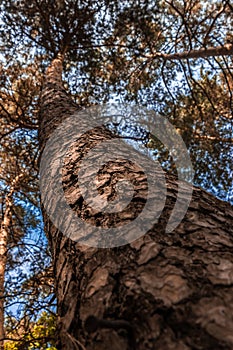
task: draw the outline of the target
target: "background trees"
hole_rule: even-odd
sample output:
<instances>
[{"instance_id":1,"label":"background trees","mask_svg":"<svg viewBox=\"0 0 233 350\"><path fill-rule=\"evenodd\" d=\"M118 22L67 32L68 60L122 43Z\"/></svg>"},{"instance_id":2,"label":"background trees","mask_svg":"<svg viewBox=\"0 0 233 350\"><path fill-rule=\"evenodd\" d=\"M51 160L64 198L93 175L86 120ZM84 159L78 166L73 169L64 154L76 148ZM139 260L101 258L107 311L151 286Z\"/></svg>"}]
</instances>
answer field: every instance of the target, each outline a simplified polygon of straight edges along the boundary
<instances>
[{"instance_id":1,"label":"background trees","mask_svg":"<svg viewBox=\"0 0 233 350\"><path fill-rule=\"evenodd\" d=\"M7 199L14 188L13 202L10 213L10 225L7 229L8 245L17 245L17 252L27 233L26 227L38 224L35 212L29 213L29 208L38 207L37 168L36 162L38 155L37 130L39 109L38 102L45 69L58 52L64 53L64 78L73 100L82 106L111 101L128 101L132 103L139 102L168 117L180 132L190 152L195 170L195 183L202 186L223 199L232 201L232 33L233 8L229 1L159 1L155 4L151 1L130 1L122 3L115 1L55 1L35 0L29 1L2 1L1 30L2 49L1 84L1 124L0 128L2 149L1 157L2 213L2 222L7 212ZM143 135L140 143L151 151L151 155L159 159L166 169L174 171L168 150L148 135L146 140ZM13 181L22 174L20 183L15 190ZM128 124L129 135L138 139ZM9 253L8 258L9 262L14 260ZM15 240L13 244L10 240L10 236ZM119 126L118 132L123 133Z\"/></svg>"},{"instance_id":2,"label":"background trees","mask_svg":"<svg viewBox=\"0 0 233 350\"><path fill-rule=\"evenodd\" d=\"M0 135L1 143L0 156L1 164L0 168L1 206L1 232L0 236L1 242L0 253L1 269L0 278L1 284L0 289L1 295L0 299L1 337L0 346L3 350L3 338L10 340L6 344L7 348L21 349L23 343L26 347L30 340L30 346L35 341L31 334L33 330L32 322L35 322L42 311L50 308L49 300L53 294L53 283L49 268L50 256L44 234L39 210L38 167L37 163L38 153L37 127L38 115L37 105L39 90L40 75L37 71L37 62L29 63L18 61L18 57L4 55L1 70L1 100L0 109L1 113L0 128ZM4 336L4 315L5 317L6 330Z\"/></svg>"},{"instance_id":3,"label":"background trees","mask_svg":"<svg viewBox=\"0 0 233 350\"><path fill-rule=\"evenodd\" d=\"M223 198L231 196L227 194L230 184L229 161L220 154L223 148L225 154L230 154L232 145L232 74L231 70L232 62L232 7L229 1L215 1L211 2L201 1L158 1L156 5L148 1L131 1L121 4L116 1L102 1L98 5L90 1L53 1L48 4L45 0L26 4L22 1L5 1L2 6L5 11L3 15L7 27L4 29L5 51L9 55L14 49L18 59L27 61L36 59L39 72L43 72L49 60L60 51L66 51L64 68L66 80L72 94L77 103L85 106L110 100L129 101L134 100L151 107L166 116L179 128L186 143L189 143L189 148L197 171L196 182ZM191 116L182 117L188 108ZM204 149L201 154L196 149ZM211 169L208 169L207 163L211 164ZM16 25L10 27L11 23Z\"/></svg>"}]
</instances>

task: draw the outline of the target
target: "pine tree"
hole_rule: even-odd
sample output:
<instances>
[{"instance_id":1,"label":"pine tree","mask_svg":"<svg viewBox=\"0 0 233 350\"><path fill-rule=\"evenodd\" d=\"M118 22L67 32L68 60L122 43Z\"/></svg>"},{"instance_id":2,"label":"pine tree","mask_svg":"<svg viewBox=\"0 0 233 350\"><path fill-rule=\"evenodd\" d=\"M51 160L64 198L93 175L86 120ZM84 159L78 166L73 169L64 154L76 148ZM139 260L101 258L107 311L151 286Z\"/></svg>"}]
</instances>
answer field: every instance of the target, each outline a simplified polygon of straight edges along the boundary
<instances>
[{"instance_id":1,"label":"pine tree","mask_svg":"<svg viewBox=\"0 0 233 350\"><path fill-rule=\"evenodd\" d=\"M58 307L58 349L161 349L232 349L232 314L232 240L231 231L233 215L231 206L198 188L194 188L192 200L184 219L171 233L166 232L166 227L177 198L177 176L166 175L167 195L165 207L158 221L144 236L126 245L108 249L90 248L69 238L57 229L42 206L46 233L48 238L53 259L54 274ZM127 75L127 69L131 74L138 67L141 60L143 74L138 78L134 73L134 81L128 79L124 87L129 87L129 96L132 91L139 92L145 81L151 82L147 67L158 66L158 58L167 63L171 70L175 60L228 56L232 56L232 45L224 42L228 30L221 34L221 48L216 43L216 23L222 23L233 10L229 2L219 2L205 7L201 2L160 2L167 19L176 19L174 28L164 25L170 41L164 41L159 27L154 30L155 37L159 38L157 50L150 46L140 30L145 13L140 18L130 7L122 8L114 0L108 10L115 9L118 16L114 30L110 29L111 35L103 42L112 48L111 54L106 57L105 51L92 50L96 43L92 38L95 28L86 24L99 23L92 11L82 13L81 30L75 21L77 16L68 16L70 8L74 11L82 8L65 1L59 4L60 13L56 12L57 3L53 2L50 7L46 2L40 1L28 6L24 3L22 9L26 23L21 23L17 13L12 11L22 32L23 25L30 38L33 22L29 18L29 13L41 23L42 31L37 34L37 43L47 50L47 59L51 61L44 80L40 109L39 136L41 156L54 130L65 120L80 110L81 105L71 97L72 85L69 94L62 84L62 73L67 62L74 63L76 50L95 55L97 61L96 66L88 55L88 73L94 72L89 81L105 78L101 57L106 58L105 63L111 64L112 73L109 78L110 83ZM93 226L93 235L96 226L117 224L115 215L97 217L90 212L77 187L79 164L86 153L100 141L113 140L116 135L104 125L99 128L94 128L77 140L65 159L62 176L64 193L73 210ZM136 183L135 188L141 194L130 208L131 219L135 217L145 201L145 179L134 163L127 166ZM102 171L102 186L108 190L104 195L114 198L115 173L124 178L123 160L114 165L114 171L105 167ZM56 212L52 183L45 182L47 196L52 212ZM164 52L160 50L164 43L173 43L177 52ZM85 72L85 59L80 57L79 71ZM205 19L207 9L210 24L196 20L200 16ZM205 33L202 45L198 47L201 30ZM189 191L190 185L185 183L183 197ZM59 218L69 226L69 216ZM143 38L141 48L134 39ZM126 49L121 65L122 47ZM130 213L123 212L121 220L128 219L125 215ZM81 123L89 122L80 118L86 114L79 114ZM121 37L122 23L126 24ZM54 173L54 182L60 174ZM134 55L133 63L127 58ZM87 8L92 9L92 3L88 3ZM180 29L185 27L185 36ZM68 17L71 25L66 26ZM54 143L54 150L60 146ZM93 172L91 165L87 172ZM194 20L190 15L195 14Z\"/></svg>"}]
</instances>

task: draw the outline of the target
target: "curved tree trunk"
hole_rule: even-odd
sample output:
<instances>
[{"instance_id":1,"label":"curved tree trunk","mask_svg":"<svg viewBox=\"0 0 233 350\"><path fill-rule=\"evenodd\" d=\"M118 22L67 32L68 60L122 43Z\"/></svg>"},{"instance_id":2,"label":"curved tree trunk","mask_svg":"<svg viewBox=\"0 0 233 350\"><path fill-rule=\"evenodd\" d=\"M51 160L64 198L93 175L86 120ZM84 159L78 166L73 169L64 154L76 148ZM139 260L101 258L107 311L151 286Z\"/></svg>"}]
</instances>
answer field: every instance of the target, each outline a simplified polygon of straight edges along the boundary
<instances>
[{"instance_id":1,"label":"curved tree trunk","mask_svg":"<svg viewBox=\"0 0 233 350\"><path fill-rule=\"evenodd\" d=\"M192 200L185 218L172 233L165 233L166 224L176 201L177 189L176 178L168 176L166 205L158 222L146 235L131 243L121 247L104 249L90 248L78 244L65 236L53 225L45 211L43 211L45 227L52 253L58 305L59 327L58 349L67 350L76 349L99 350L107 349L118 350L174 349L179 350L198 349L225 350L233 348L233 241L232 233L233 221L233 211L230 205L217 199L201 189L194 188ZM42 151L53 129L65 118L73 114L77 108L62 86L61 77L62 58L53 61L48 71L41 100L40 145ZM92 131L86 138L79 140L63 168L64 191L68 199L78 213L85 213L86 208L74 184L74 179L71 175L76 171L82 154L100 139L109 139L111 133L103 127ZM137 184L145 180L139 176ZM124 164L119 164L119 173ZM74 199L69 193L75 193ZM49 197L49 183L47 189Z\"/></svg>"}]
</instances>

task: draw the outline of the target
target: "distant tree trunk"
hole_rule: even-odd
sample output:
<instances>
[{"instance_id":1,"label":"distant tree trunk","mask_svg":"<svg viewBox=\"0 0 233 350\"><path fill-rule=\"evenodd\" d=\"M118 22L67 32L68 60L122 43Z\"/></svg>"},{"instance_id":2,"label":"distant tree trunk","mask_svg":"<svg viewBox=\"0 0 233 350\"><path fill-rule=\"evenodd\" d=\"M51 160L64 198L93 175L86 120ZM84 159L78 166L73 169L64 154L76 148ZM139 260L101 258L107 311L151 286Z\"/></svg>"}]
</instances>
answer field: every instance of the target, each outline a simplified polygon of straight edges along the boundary
<instances>
[{"instance_id":1,"label":"distant tree trunk","mask_svg":"<svg viewBox=\"0 0 233 350\"><path fill-rule=\"evenodd\" d=\"M0 350L4 350L4 340L5 336L4 327L4 299L5 295L4 291L5 273L6 264L7 256L7 238L8 236L7 231L8 219L5 214L4 216L1 224L0 239Z\"/></svg>"},{"instance_id":2,"label":"distant tree trunk","mask_svg":"<svg viewBox=\"0 0 233 350\"><path fill-rule=\"evenodd\" d=\"M166 205L158 223L145 235L136 241L121 247L104 249L88 248L77 243L63 235L52 223L43 209L45 227L52 253L58 305L59 327L58 348L64 350L80 349L95 350L145 350L149 349L164 350L174 349L179 350L197 349L210 350L233 349L233 239L232 235L233 219L233 211L230 205L217 199L201 189L194 188L192 200L185 218L172 233L165 233L165 227L176 199L177 191L176 178L168 176ZM64 90L61 79L62 57L53 61L48 71L41 99L41 115L39 135L41 152L52 131L59 123L78 109ZM64 166L64 191L68 194L75 187L72 176L79 160L74 149L71 161ZM76 152L84 152L95 139L108 139L110 134L105 128L93 131L87 138L82 140L81 147L77 140ZM84 210L79 201L76 197L76 211Z\"/></svg>"},{"instance_id":3,"label":"distant tree trunk","mask_svg":"<svg viewBox=\"0 0 233 350\"><path fill-rule=\"evenodd\" d=\"M4 284L5 286L5 273L7 261L7 246L9 238L9 234L11 225L12 213L13 200L13 196L24 174L18 174L12 182L11 187L8 193L4 199L4 203L2 203L2 210L3 210L2 214L0 232L0 350L4 350L5 329L4 328L4 309L5 289Z\"/></svg>"}]
</instances>

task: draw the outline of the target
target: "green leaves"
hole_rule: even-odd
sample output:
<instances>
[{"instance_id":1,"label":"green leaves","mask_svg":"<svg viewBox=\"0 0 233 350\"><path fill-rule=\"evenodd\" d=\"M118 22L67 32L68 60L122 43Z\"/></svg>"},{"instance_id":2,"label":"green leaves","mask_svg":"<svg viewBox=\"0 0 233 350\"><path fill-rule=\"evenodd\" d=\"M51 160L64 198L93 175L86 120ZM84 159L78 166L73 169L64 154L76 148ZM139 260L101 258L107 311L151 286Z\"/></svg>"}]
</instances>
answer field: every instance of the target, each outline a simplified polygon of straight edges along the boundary
<instances>
[{"instance_id":1,"label":"green leaves","mask_svg":"<svg viewBox=\"0 0 233 350\"><path fill-rule=\"evenodd\" d=\"M18 333L9 327L6 326L7 332L7 337L15 339L17 340L9 340L5 342L4 346L4 350L20 350L24 349L33 350L37 349L44 350L57 350L55 346L56 324L56 320L55 316L46 312L42 312L42 313L36 322L29 322L28 327L30 331L24 332L24 328L25 322L22 318L21 325L21 336L22 337L18 338Z\"/></svg>"}]
</instances>

